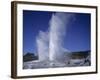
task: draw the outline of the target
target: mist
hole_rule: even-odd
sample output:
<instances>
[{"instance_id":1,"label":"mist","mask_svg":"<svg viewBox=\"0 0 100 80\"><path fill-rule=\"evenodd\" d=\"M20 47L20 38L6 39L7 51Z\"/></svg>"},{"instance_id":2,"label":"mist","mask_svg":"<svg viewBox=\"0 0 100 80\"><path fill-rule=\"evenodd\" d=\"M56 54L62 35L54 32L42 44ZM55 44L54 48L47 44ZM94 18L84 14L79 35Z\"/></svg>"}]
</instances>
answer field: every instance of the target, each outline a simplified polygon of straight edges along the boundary
<instances>
[{"instance_id":1,"label":"mist","mask_svg":"<svg viewBox=\"0 0 100 80\"><path fill-rule=\"evenodd\" d=\"M54 14L53 14L51 19L50 22L50 37L49 46L49 50L50 60L53 61L64 61L65 59L66 54L64 52L64 42L65 44L64 40L66 36L67 32L67 30L69 23L72 19L74 15L70 13L71 14L65 13L56 13Z\"/></svg>"},{"instance_id":2,"label":"mist","mask_svg":"<svg viewBox=\"0 0 100 80\"><path fill-rule=\"evenodd\" d=\"M37 47L37 51L39 56L39 60L41 61L45 60L56 61L63 61L67 58L66 57L65 51L69 51L68 50L64 48L64 40L66 36L67 30L69 23L72 19L74 15L70 13L62 13L59 12L52 14L51 18L49 22L49 29L48 27L47 31L43 32L44 31L39 31L39 32L36 38Z\"/></svg>"},{"instance_id":3,"label":"mist","mask_svg":"<svg viewBox=\"0 0 100 80\"><path fill-rule=\"evenodd\" d=\"M48 31L44 32L43 31L39 31L39 33L36 39L37 46L37 50L39 57L40 62L41 61L48 60L49 58L49 35Z\"/></svg>"}]
</instances>

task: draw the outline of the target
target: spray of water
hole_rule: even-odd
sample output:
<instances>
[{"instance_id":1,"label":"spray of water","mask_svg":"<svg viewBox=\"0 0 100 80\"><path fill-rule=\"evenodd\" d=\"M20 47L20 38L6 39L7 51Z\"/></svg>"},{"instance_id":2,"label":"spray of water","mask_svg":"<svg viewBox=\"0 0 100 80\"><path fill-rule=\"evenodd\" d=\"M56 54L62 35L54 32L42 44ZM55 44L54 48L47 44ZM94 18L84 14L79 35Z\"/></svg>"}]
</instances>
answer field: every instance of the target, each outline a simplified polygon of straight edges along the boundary
<instances>
[{"instance_id":1,"label":"spray of water","mask_svg":"<svg viewBox=\"0 0 100 80\"><path fill-rule=\"evenodd\" d=\"M49 47L49 35L48 31L44 32L43 31L39 31L39 33L36 39L37 46L37 50L39 57L40 62L41 61L48 60L49 58L49 49L48 51Z\"/></svg>"},{"instance_id":2,"label":"spray of water","mask_svg":"<svg viewBox=\"0 0 100 80\"><path fill-rule=\"evenodd\" d=\"M45 60L56 61L64 61L65 57L66 59L64 52L65 51L64 46L64 40L66 33L66 32L68 25L69 22L73 16L73 14L63 13L58 12L53 14L52 15L52 16L50 20L49 25L50 25L48 30L46 32L40 31L36 39L37 45L37 47L38 51L37 51L39 55L39 60L41 61Z\"/></svg>"},{"instance_id":3,"label":"spray of water","mask_svg":"<svg viewBox=\"0 0 100 80\"><path fill-rule=\"evenodd\" d=\"M67 30L66 32L68 25L69 22L73 16L72 14L64 13L56 13L54 14L53 14L51 19L50 22L50 40L49 44L50 42L49 49L49 53L51 62L52 61L64 61L65 60L64 56L65 58L64 47L64 40Z\"/></svg>"}]
</instances>

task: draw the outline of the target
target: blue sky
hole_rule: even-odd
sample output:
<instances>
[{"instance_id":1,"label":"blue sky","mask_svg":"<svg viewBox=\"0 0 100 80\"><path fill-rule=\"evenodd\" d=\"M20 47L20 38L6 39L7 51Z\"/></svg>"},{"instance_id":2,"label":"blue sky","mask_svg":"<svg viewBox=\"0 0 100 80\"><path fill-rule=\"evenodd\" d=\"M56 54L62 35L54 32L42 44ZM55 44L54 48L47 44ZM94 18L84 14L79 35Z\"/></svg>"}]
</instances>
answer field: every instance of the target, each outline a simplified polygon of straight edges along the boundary
<instances>
[{"instance_id":1,"label":"blue sky","mask_svg":"<svg viewBox=\"0 0 100 80\"><path fill-rule=\"evenodd\" d=\"M90 32L91 28L90 21L91 15L86 13L72 13L70 14L75 14L75 19L71 22L69 22L69 25L67 29L67 32L64 43L65 43L64 47L70 51L72 52L79 51L83 51L90 50L90 46L92 45L90 45L91 39L90 41L91 37L91 30ZM23 10L23 53L26 54L28 52L34 53L38 52L35 50L37 50L36 45L36 37L38 34L40 30L44 31L44 32L48 30L49 26L49 22L52 16L52 14L56 13L55 12L39 11L35 11ZM67 12L66 13L67 15Z\"/></svg>"}]
</instances>

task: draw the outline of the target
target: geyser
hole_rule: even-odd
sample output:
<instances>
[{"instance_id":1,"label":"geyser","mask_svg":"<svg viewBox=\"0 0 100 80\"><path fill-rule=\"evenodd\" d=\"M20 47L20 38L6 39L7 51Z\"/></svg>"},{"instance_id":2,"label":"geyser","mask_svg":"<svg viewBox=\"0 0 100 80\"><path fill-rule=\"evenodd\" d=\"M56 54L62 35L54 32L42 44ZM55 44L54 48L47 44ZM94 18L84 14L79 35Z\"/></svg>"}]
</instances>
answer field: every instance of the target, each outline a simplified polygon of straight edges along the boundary
<instances>
[{"instance_id":1,"label":"geyser","mask_svg":"<svg viewBox=\"0 0 100 80\"><path fill-rule=\"evenodd\" d=\"M62 13L58 12L58 13L53 14L51 19L50 22L50 34L49 49L49 55L50 61L53 61L64 62L65 58L66 58L66 54L64 52L64 39L66 35L66 31L68 26L68 24L71 19L73 15L68 13Z\"/></svg>"},{"instance_id":2,"label":"geyser","mask_svg":"<svg viewBox=\"0 0 100 80\"><path fill-rule=\"evenodd\" d=\"M50 59L49 58L49 49L48 51L49 47L49 36L48 32L39 31L39 33L36 39L37 46L37 50L39 57L39 61L42 61Z\"/></svg>"},{"instance_id":3,"label":"geyser","mask_svg":"<svg viewBox=\"0 0 100 80\"><path fill-rule=\"evenodd\" d=\"M51 62L55 62L56 61L60 62L64 62L65 58L66 60L67 58L65 51L66 50L64 46L64 40L66 36L66 31L67 33L66 29L67 31L68 24L72 18L73 16L74 15L70 13L66 13L58 12L57 13L53 13L49 22L49 29L48 27L47 31L43 32L44 31L39 31L39 33L37 37L36 38L37 46L37 50L39 57L39 61L47 61L47 60Z\"/></svg>"}]
</instances>

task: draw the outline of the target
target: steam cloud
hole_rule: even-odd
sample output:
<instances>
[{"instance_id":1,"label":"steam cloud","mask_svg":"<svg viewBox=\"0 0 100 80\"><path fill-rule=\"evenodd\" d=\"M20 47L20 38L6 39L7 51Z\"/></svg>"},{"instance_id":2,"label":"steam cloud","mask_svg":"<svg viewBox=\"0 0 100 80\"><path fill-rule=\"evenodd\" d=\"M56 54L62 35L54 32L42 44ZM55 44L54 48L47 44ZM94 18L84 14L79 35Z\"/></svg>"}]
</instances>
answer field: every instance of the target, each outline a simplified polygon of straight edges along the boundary
<instances>
[{"instance_id":1,"label":"steam cloud","mask_svg":"<svg viewBox=\"0 0 100 80\"><path fill-rule=\"evenodd\" d=\"M67 30L66 32L68 25L68 24L72 19L74 15L70 13L61 13L60 12L52 14L51 21L50 19L49 25L50 25L48 30L46 32L40 31L36 39L38 52L39 56L39 60L43 61L41 60L59 61L64 61L65 58L63 57L65 56L64 51L65 50L64 47L64 40Z\"/></svg>"},{"instance_id":2,"label":"steam cloud","mask_svg":"<svg viewBox=\"0 0 100 80\"><path fill-rule=\"evenodd\" d=\"M49 32L46 32L40 31L38 36L37 37L36 41L37 43L37 47L39 58L40 61L48 60L49 58Z\"/></svg>"}]
</instances>

